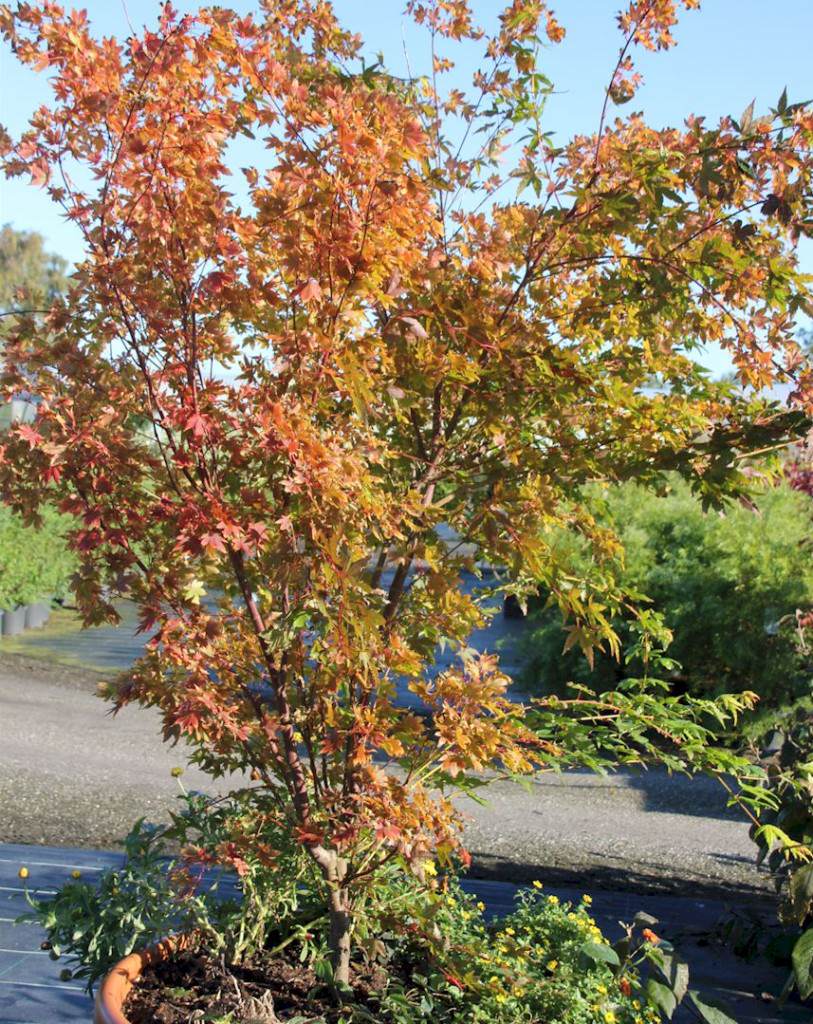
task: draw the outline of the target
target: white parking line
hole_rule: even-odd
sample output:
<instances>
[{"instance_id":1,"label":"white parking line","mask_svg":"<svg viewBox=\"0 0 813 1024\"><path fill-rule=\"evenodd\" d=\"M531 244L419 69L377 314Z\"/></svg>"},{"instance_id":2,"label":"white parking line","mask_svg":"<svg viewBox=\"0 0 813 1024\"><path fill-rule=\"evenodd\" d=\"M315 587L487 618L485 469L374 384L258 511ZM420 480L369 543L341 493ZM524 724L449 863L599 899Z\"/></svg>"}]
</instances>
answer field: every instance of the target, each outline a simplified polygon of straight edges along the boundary
<instances>
[{"instance_id":1,"label":"white parking line","mask_svg":"<svg viewBox=\"0 0 813 1024\"><path fill-rule=\"evenodd\" d=\"M56 894L57 890L51 889L46 889L37 887L32 889L28 888L5 886L0 885L0 891L4 891L20 893L30 892L36 894L36 893L49 894Z\"/></svg>"},{"instance_id":2,"label":"white parking line","mask_svg":"<svg viewBox=\"0 0 813 1024\"><path fill-rule=\"evenodd\" d=\"M0 986L17 987L31 987L64 990L79 992L84 992L84 989L77 986L73 986L61 984L38 983L34 982L6 981L0 979Z\"/></svg>"},{"instance_id":3,"label":"white parking line","mask_svg":"<svg viewBox=\"0 0 813 1024\"><path fill-rule=\"evenodd\" d=\"M19 867L23 864L30 866L64 868L69 870L98 871L104 871L108 867L117 866L124 861L121 861L114 864L99 866L91 866L75 863L45 862L29 860L23 857L13 859L0 857L0 864L6 863L15 865Z\"/></svg>"}]
</instances>

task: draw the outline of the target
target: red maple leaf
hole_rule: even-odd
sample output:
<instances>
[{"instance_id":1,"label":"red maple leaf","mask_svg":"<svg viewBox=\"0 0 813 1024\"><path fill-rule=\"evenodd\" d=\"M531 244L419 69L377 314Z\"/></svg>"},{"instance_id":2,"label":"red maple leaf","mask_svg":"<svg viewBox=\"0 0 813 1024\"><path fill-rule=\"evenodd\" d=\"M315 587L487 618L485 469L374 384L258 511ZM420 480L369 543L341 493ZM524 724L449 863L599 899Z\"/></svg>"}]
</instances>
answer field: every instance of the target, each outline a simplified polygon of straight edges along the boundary
<instances>
[{"instance_id":1,"label":"red maple leaf","mask_svg":"<svg viewBox=\"0 0 813 1024\"><path fill-rule=\"evenodd\" d=\"M196 437L201 437L205 435L210 425L208 418L195 409L187 418L184 425L185 429L190 432Z\"/></svg>"},{"instance_id":2,"label":"red maple leaf","mask_svg":"<svg viewBox=\"0 0 813 1024\"><path fill-rule=\"evenodd\" d=\"M44 439L41 434L28 424L20 424L16 429L18 436L27 442L31 448L35 448L42 444Z\"/></svg>"},{"instance_id":3,"label":"red maple leaf","mask_svg":"<svg viewBox=\"0 0 813 1024\"><path fill-rule=\"evenodd\" d=\"M306 283L299 287L296 293L300 300L304 302L317 301L322 297L322 290L318 282L313 278L309 278Z\"/></svg>"},{"instance_id":4,"label":"red maple leaf","mask_svg":"<svg viewBox=\"0 0 813 1024\"><path fill-rule=\"evenodd\" d=\"M201 543L205 549L225 553L227 549L223 539L219 533L211 532L202 535L200 539Z\"/></svg>"},{"instance_id":5,"label":"red maple leaf","mask_svg":"<svg viewBox=\"0 0 813 1024\"><path fill-rule=\"evenodd\" d=\"M312 826L304 826L295 828L296 839L303 845L310 846L322 843L323 839L322 833L318 831Z\"/></svg>"}]
</instances>

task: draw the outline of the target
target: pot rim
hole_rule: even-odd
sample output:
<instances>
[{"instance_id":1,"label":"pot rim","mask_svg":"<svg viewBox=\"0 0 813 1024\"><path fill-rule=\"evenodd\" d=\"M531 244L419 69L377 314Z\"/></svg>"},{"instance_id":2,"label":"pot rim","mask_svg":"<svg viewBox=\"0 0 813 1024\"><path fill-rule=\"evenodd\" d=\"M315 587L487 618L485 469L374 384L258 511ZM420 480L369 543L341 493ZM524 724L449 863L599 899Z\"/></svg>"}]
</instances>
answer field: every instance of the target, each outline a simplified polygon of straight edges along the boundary
<instances>
[{"instance_id":1,"label":"pot rim","mask_svg":"<svg viewBox=\"0 0 813 1024\"><path fill-rule=\"evenodd\" d=\"M194 940L194 935L183 934L176 936L171 936L141 951L133 952L118 962L105 976L99 989L94 1004L93 1024L131 1024L123 1012L123 1006L133 986L145 969L154 964L165 960L191 946Z\"/></svg>"}]
</instances>

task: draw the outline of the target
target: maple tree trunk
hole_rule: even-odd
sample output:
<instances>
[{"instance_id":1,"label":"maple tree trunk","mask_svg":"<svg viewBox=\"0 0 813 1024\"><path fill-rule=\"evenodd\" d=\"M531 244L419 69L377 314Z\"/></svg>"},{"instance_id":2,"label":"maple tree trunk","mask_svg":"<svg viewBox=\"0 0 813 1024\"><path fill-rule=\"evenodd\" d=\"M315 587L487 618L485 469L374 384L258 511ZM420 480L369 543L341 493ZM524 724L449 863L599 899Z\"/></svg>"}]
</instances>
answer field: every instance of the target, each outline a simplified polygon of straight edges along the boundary
<instances>
[{"instance_id":1,"label":"maple tree trunk","mask_svg":"<svg viewBox=\"0 0 813 1024\"><path fill-rule=\"evenodd\" d=\"M346 889L334 889L331 894L329 914L329 944L333 974L333 981L335 986L349 986L350 972L351 934L351 917Z\"/></svg>"}]
</instances>

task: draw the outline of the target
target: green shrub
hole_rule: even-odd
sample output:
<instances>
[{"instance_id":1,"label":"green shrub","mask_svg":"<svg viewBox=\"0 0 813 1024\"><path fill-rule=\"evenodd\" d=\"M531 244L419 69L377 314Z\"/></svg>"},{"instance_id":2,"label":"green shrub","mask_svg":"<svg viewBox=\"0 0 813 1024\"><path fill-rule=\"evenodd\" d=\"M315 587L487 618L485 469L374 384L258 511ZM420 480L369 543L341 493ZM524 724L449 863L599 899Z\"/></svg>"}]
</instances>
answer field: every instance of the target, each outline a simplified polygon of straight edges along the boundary
<instances>
[{"instance_id":1,"label":"green shrub","mask_svg":"<svg viewBox=\"0 0 813 1024\"><path fill-rule=\"evenodd\" d=\"M9 609L52 597L65 597L70 578L75 569L76 560L65 542L65 535L70 523L69 518L50 508L44 509L41 527L28 527L5 506L0 505L0 608Z\"/></svg>"},{"instance_id":2,"label":"green shrub","mask_svg":"<svg viewBox=\"0 0 813 1024\"><path fill-rule=\"evenodd\" d=\"M809 551L813 506L809 497L783 484L758 495L754 510L737 504L723 513L704 510L685 484L673 479L666 494L659 496L633 484L593 492L598 517L617 532L624 549L624 563L617 566L618 581L626 590L647 596L674 635L668 654L682 666L673 676L674 686L699 695L751 690L759 694L765 706L778 706L809 691L809 674L790 633L795 610L813 604L813 565ZM542 607L526 645L525 683L536 692L561 692L569 680L603 690L630 672L611 657L599 654L592 669L577 648L562 654L566 632L556 608ZM631 642L632 616L612 621L624 643ZM576 549L572 557L582 571L590 556L584 549Z\"/></svg>"}]
</instances>

